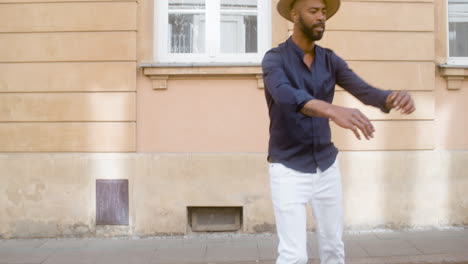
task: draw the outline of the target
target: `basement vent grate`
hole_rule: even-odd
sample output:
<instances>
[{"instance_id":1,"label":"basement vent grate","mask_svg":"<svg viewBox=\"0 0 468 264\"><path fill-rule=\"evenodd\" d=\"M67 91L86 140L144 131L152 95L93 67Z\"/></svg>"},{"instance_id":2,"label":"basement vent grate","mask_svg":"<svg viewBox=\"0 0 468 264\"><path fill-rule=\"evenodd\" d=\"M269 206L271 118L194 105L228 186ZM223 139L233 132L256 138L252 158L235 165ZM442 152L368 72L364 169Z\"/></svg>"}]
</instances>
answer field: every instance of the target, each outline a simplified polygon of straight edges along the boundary
<instances>
[{"instance_id":1,"label":"basement vent grate","mask_svg":"<svg viewBox=\"0 0 468 264\"><path fill-rule=\"evenodd\" d=\"M211 232L232 231L236 231L241 229L242 207L188 207L189 220L189 224L194 232Z\"/></svg>"}]
</instances>

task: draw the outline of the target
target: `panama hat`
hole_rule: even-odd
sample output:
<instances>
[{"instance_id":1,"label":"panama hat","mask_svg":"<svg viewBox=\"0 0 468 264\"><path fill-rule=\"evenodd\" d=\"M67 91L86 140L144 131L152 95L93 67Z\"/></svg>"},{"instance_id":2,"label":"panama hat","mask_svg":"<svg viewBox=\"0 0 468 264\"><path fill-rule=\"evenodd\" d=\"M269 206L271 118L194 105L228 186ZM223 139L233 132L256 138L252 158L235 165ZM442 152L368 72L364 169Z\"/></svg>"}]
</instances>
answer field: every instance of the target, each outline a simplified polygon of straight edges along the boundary
<instances>
[{"instance_id":1,"label":"panama hat","mask_svg":"<svg viewBox=\"0 0 468 264\"><path fill-rule=\"evenodd\" d=\"M292 22L293 22L291 16L290 17L290 12L294 3L297 0L280 0L277 5L277 9L281 16ZM340 6L340 0L324 0L325 3L327 7L327 19L331 18L338 10Z\"/></svg>"}]
</instances>

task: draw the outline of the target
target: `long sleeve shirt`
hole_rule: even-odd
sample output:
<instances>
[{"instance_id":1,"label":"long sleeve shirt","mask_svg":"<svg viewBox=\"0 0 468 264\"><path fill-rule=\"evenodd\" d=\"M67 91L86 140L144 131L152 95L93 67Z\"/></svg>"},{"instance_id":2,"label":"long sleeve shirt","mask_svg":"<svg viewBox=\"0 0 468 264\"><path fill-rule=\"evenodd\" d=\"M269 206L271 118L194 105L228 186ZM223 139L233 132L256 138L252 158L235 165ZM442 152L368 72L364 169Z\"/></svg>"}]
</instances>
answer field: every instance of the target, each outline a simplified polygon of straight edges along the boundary
<instances>
[{"instance_id":1,"label":"long sleeve shirt","mask_svg":"<svg viewBox=\"0 0 468 264\"><path fill-rule=\"evenodd\" d=\"M323 171L330 167L335 160L338 152L331 139L331 132L328 118L306 116L299 111L309 100L316 99L332 103L336 84L343 88L365 104L380 108L384 112L388 112L385 106L386 97L392 92L378 89L371 86L364 81L349 68L346 62L331 50L315 45L315 56L310 69L303 61L304 52L290 39L267 52L262 62L263 75L265 87L265 95L269 111L270 123L269 155L267 159L271 162L279 162L289 168L303 172L315 173L318 167Z\"/></svg>"}]
</instances>

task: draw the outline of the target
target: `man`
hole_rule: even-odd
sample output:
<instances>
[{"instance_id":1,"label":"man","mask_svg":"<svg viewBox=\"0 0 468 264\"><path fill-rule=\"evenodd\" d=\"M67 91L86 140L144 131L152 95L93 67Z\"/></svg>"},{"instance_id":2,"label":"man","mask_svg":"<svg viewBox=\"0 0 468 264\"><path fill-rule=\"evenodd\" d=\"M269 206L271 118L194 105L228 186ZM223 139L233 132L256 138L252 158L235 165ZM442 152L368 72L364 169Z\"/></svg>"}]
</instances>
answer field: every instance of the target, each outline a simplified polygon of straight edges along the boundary
<instances>
[{"instance_id":1,"label":"man","mask_svg":"<svg viewBox=\"0 0 468 264\"><path fill-rule=\"evenodd\" d=\"M267 52L262 63L265 86L265 94L270 116L269 169L272 198L279 240L277 264L307 263L306 228L306 203L311 205L315 219L320 259L322 264L331 264L344 263L342 190L340 173L337 157L338 151L331 141L329 119L343 128L352 130L357 138L361 140L361 134L368 140L373 137L375 130L368 118L358 110L332 105L335 84L342 87L365 104L372 105L387 113L392 109L400 110L404 114L411 114L415 109L413 101L406 91L395 92L379 90L367 84L348 68L347 64L331 50L320 47L314 43L321 39L325 30L325 22L339 10L340 0L280 0L277 6L279 13L294 24L293 34L287 41ZM349 39L342 41L353 41Z\"/></svg>"}]
</instances>

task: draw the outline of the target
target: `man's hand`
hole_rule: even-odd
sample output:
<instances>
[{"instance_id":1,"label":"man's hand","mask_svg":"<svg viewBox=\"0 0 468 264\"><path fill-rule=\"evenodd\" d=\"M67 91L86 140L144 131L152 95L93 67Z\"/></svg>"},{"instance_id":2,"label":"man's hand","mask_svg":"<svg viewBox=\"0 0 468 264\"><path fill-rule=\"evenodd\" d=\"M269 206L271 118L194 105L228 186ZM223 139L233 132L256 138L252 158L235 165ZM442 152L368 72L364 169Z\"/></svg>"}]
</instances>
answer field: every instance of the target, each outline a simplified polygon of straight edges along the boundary
<instances>
[{"instance_id":1,"label":"man's hand","mask_svg":"<svg viewBox=\"0 0 468 264\"><path fill-rule=\"evenodd\" d=\"M313 99L308 101L300 111L303 114L307 116L325 117L330 119L334 122L341 127L352 130L357 138L360 140L361 138L359 131L360 130L367 140L373 137L373 133L375 130L369 119L357 109L346 108L330 104L321 100Z\"/></svg>"},{"instance_id":2,"label":"man's hand","mask_svg":"<svg viewBox=\"0 0 468 264\"><path fill-rule=\"evenodd\" d=\"M375 130L369 119L357 109L348 108L337 106L333 106L330 110L330 119L334 122L341 127L352 130L357 138L361 141L361 137L359 131L360 130L367 140L373 138L373 134Z\"/></svg>"},{"instance_id":3,"label":"man's hand","mask_svg":"<svg viewBox=\"0 0 468 264\"><path fill-rule=\"evenodd\" d=\"M406 90L402 90L404 91L395 91L388 95L386 99L386 108L389 110L394 109L398 111L398 110L403 114L410 114L416 110L413 100Z\"/></svg>"}]
</instances>

